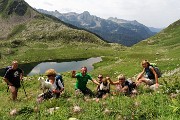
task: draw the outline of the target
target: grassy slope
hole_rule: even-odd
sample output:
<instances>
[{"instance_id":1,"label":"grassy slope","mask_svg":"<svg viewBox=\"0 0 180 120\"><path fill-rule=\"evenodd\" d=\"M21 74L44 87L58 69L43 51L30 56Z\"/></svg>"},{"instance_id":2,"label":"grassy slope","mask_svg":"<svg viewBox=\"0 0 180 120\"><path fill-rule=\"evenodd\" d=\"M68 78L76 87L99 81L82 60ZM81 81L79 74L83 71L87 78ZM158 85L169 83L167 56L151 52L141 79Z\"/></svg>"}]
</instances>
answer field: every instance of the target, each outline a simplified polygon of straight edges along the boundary
<instances>
[{"instance_id":1,"label":"grassy slope","mask_svg":"<svg viewBox=\"0 0 180 120\"><path fill-rule=\"evenodd\" d=\"M13 59L17 59L21 64L49 60L57 60L61 61L69 59L87 58L97 56L104 56L103 61L95 65L95 70L91 72L92 76L95 78L100 73L111 76L114 80L118 74L123 73L128 77L132 77L136 74L141 71L140 62L143 59L147 59L152 62L156 62L164 72L167 70L172 70L179 67L179 39L180 37L178 33L180 32L179 21L157 35L130 48L126 48L119 45L110 45L105 43L94 36L84 31L79 30L79 31L67 27L60 23L56 23L47 20L43 20L38 18L38 20L33 20L27 24L25 24L25 27L20 26L13 31L18 31L9 38L9 40L1 42L0 46L1 54L1 59L0 66L7 66ZM180 88L179 74L169 77L160 78L160 82L166 87L159 92L151 92L143 88L139 88L141 91L139 95L133 98L127 97L122 95L118 96L111 96L99 103L93 101L89 102L84 101L82 97L76 98L74 96L74 88L75 79L70 78L70 72L62 73L65 80L66 93L60 99L54 100L46 101L40 105L40 113L30 111L37 106L35 99L38 94L42 92L39 88L39 84L37 80L38 76L26 77L24 85L28 94L28 98L25 97L21 88L19 92L19 102L12 103L9 97L9 93L5 93L6 87L5 83L0 83L0 98L4 101L0 103L0 119L28 119L32 120L40 118L41 119L60 119L65 120L70 117L74 117L85 120L89 119L121 119L157 119L166 120L179 118L180 108L179 95L175 98L169 98L171 92L175 93L175 90ZM58 106L61 108L52 115L49 115L46 110L49 108ZM9 116L9 111L15 108L21 111L20 115L14 116L16 117ZM72 107L78 105L84 110L80 113L76 114L72 112ZM95 85L89 82L88 87L95 91ZM103 112L106 108L112 111L108 114L104 114ZM107 104L105 108L103 104Z\"/></svg>"}]
</instances>

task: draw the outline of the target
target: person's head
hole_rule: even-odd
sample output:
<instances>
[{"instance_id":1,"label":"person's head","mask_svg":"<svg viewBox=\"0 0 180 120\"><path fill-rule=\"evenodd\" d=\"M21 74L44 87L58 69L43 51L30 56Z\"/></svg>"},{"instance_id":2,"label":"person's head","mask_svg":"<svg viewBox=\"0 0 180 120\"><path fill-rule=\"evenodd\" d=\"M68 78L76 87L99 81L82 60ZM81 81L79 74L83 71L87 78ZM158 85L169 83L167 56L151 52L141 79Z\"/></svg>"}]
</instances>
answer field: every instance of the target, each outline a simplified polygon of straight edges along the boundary
<instances>
[{"instance_id":1,"label":"person's head","mask_svg":"<svg viewBox=\"0 0 180 120\"><path fill-rule=\"evenodd\" d=\"M103 77L103 75L101 74L98 75L98 80L101 81L102 81Z\"/></svg>"},{"instance_id":2,"label":"person's head","mask_svg":"<svg viewBox=\"0 0 180 120\"><path fill-rule=\"evenodd\" d=\"M147 61L149 60L143 60L141 63L141 64L143 68L146 68L151 64Z\"/></svg>"},{"instance_id":3,"label":"person's head","mask_svg":"<svg viewBox=\"0 0 180 120\"><path fill-rule=\"evenodd\" d=\"M106 78L105 77L102 81L104 85L107 85L108 83L108 79Z\"/></svg>"},{"instance_id":4,"label":"person's head","mask_svg":"<svg viewBox=\"0 0 180 120\"><path fill-rule=\"evenodd\" d=\"M83 76L86 75L87 71L87 66L86 68L85 66L81 68L81 72Z\"/></svg>"},{"instance_id":5,"label":"person's head","mask_svg":"<svg viewBox=\"0 0 180 120\"><path fill-rule=\"evenodd\" d=\"M14 69L14 70L18 68L18 62L17 61L13 61L12 64L12 69Z\"/></svg>"},{"instance_id":6,"label":"person's head","mask_svg":"<svg viewBox=\"0 0 180 120\"><path fill-rule=\"evenodd\" d=\"M57 74L55 70L53 69L48 69L45 73L45 75L49 78L55 78L56 74Z\"/></svg>"},{"instance_id":7,"label":"person's head","mask_svg":"<svg viewBox=\"0 0 180 120\"><path fill-rule=\"evenodd\" d=\"M124 83L125 81L125 76L121 74L118 76L118 79L120 83Z\"/></svg>"}]
</instances>

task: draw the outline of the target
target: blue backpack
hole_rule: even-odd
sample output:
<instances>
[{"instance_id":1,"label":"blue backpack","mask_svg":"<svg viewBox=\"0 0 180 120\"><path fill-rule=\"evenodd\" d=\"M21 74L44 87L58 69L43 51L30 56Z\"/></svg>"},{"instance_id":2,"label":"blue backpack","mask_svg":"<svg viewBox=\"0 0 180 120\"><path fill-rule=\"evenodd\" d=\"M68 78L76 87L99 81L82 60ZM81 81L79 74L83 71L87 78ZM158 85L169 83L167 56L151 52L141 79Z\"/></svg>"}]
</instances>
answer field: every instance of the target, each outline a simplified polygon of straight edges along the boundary
<instances>
[{"instance_id":1,"label":"blue backpack","mask_svg":"<svg viewBox=\"0 0 180 120\"><path fill-rule=\"evenodd\" d=\"M58 83L59 79L60 80L64 88L64 83L61 75L56 75L55 79L57 88L60 90L61 88ZM49 82L49 78L47 81Z\"/></svg>"}]
</instances>

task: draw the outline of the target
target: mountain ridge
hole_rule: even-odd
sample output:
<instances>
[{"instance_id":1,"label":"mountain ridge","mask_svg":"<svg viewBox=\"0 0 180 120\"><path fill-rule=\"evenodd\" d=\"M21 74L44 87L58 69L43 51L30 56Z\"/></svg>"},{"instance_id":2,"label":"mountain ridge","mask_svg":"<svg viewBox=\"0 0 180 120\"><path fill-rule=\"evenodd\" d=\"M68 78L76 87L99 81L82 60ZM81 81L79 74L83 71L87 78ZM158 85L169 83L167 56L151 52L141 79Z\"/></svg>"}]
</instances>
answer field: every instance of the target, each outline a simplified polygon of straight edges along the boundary
<instances>
[{"instance_id":1,"label":"mountain ridge","mask_svg":"<svg viewBox=\"0 0 180 120\"><path fill-rule=\"evenodd\" d=\"M81 41L86 42L85 38L87 38L87 42L94 42L105 43L103 42L105 41L101 40L101 37L93 33L83 29L79 29L79 28L70 24L64 22L52 16L40 13L34 9L30 6L23 0L0 0L0 27L1 25L0 32L0 40L8 40L16 38L17 39L25 41L30 40L29 38L39 40L51 38L58 40L66 41L67 40L69 42L75 40L79 41L78 39L82 39ZM68 32L72 33L68 35L66 33L62 36L64 37L60 39L56 36L58 36L63 33L61 32ZM37 23L39 22L44 22L49 24L49 26L45 24ZM45 28L45 30L41 29L41 31L39 31L38 27ZM49 32L48 30L44 27L49 27ZM58 31L55 32L56 28L59 28ZM33 28L28 24L32 24ZM27 35L27 29L29 33ZM49 34L44 34L47 32ZM82 37L84 36L82 35L88 35L86 36ZM37 31L35 32L32 31Z\"/></svg>"},{"instance_id":2,"label":"mountain ridge","mask_svg":"<svg viewBox=\"0 0 180 120\"><path fill-rule=\"evenodd\" d=\"M97 34L106 40L110 42L113 42L120 43L127 46L131 46L134 44L138 43L138 42L147 38L155 34L155 33L150 31L149 28L141 24L136 21L132 21L122 20L125 21L121 24L120 24L114 20L118 18L112 18L105 19L98 17L94 15L91 15L88 11L84 11L84 12L79 14L74 12L66 13L61 13L56 10L57 11L49 11L41 9L37 9L39 12L53 15L54 16L65 22L69 23L78 27L87 29L88 30ZM117 20L121 20L123 19L119 19Z\"/></svg>"}]
</instances>

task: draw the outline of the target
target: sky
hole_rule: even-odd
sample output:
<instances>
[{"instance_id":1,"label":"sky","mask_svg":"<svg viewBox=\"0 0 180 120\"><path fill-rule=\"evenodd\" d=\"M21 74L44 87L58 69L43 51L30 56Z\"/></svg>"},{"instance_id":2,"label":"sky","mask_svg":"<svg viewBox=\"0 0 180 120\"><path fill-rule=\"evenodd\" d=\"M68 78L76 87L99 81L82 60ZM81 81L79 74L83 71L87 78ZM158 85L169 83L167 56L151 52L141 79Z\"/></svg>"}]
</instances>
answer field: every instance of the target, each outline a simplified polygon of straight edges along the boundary
<instances>
[{"instance_id":1,"label":"sky","mask_svg":"<svg viewBox=\"0 0 180 120\"><path fill-rule=\"evenodd\" d=\"M81 13L85 11L89 11L91 15L93 15L106 19L110 17L116 17L119 19L132 20L136 20L141 23L149 27L163 28L180 19L180 0L25 0L29 5L33 7L38 9L42 9L50 11L54 11L56 10L62 13L72 12Z\"/></svg>"}]
</instances>

